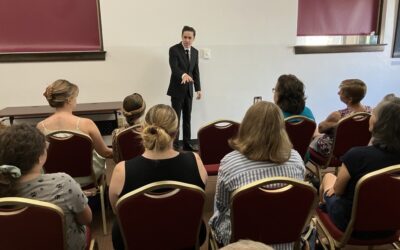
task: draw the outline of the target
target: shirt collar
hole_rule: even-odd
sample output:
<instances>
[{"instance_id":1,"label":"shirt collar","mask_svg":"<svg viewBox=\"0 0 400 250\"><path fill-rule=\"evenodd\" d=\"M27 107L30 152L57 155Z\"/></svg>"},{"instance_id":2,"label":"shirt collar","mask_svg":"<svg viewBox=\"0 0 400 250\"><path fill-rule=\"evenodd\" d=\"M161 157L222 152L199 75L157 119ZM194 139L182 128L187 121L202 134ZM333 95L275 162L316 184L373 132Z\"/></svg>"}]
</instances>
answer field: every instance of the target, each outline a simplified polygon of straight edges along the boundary
<instances>
[{"instance_id":1,"label":"shirt collar","mask_svg":"<svg viewBox=\"0 0 400 250\"><path fill-rule=\"evenodd\" d=\"M183 48L185 49L183 50L189 50L189 53L191 51L191 47L188 48L184 47L183 43L181 43Z\"/></svg>"}]
</instances>

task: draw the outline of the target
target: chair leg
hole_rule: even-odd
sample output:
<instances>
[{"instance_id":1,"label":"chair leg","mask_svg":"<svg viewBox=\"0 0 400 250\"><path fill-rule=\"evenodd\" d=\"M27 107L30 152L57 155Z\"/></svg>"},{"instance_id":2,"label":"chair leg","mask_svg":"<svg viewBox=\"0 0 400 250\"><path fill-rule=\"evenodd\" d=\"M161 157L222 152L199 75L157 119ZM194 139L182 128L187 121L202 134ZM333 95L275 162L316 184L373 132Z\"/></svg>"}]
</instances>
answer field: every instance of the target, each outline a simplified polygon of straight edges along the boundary
<instances>
[{"instance_id":1,"label":"chair leg","mask_svg":"<svg viewBox=\"0 0 400 250\"><path fill-rule=\"evenodd\" d=\"M105 205L104 190L104 186L102 185L100 185L100 192L101 208L102 217L103 227L103 232L105 236L107 233L107 225L105 209Z\"/></svg>"},{"instance_id":2,"label":"chair leg","mask_svg":"<svg viewBox=\"0 0 400 250\"><path fill-rule=\"evenodd\" d=\"M316 169L317 175L319 179L320 183L322 183L323 175L322 177L322 172L320 168L320 166L316 166Z\"/></svg>"},{"instance_id":3,"label":"chair leg","mask_svg":"<svg viewBox=\"0 0 400 250\"><path fill-rule=\"evenodd\" d=\"M215 250L219 249L218 245L213 235L213 233L211 229L210 227L209 237L208 246L208 248L210 250Z\"/></svg>"},{"instance_id":4,"label":"chair leg","mask_svg":"<svg viewBox=\"0 0 400 250\"><path fill-rule=\"evenodd\" d=\"M331 250L335 250L337 249L332 239L330 238L325 230L318 220L316 220L317 236L318 239L324 250L328 249Z\"/></svg>"}]
</instances>

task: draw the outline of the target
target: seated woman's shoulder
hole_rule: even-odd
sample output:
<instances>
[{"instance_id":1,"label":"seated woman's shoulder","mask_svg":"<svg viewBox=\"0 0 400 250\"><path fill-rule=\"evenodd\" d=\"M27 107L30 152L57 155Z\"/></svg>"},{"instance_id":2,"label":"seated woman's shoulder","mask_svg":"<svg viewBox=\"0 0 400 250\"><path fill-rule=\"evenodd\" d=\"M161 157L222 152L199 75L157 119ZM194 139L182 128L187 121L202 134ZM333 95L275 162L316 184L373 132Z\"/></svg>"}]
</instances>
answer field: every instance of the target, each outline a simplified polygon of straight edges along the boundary
<instances>
[{"instance_id":1,"label":"seated woman's shoulder","mask_svg":"<svg viewBox=\"0 0 400 250\"><path fill-rule=\"evenodd\" d=\"M65 181L73 180L73 178L69 175L67 173L59 172L57 173L53 173L45 174L42 176L49 180L67 180Z\"/></svg>"},{"instance_id":2,"label":"seated woman's shoulder","mask_svg":"<svg viewBox=\"0 0 400 250\"><path fill-rule=\"evenodd\" d=\"M299 164L304 165L304 161L303 160L299 153L294 149L291 149L290 153L290 157L288 161L291 162L295 164Z\"/></svg>"}]
</instances>

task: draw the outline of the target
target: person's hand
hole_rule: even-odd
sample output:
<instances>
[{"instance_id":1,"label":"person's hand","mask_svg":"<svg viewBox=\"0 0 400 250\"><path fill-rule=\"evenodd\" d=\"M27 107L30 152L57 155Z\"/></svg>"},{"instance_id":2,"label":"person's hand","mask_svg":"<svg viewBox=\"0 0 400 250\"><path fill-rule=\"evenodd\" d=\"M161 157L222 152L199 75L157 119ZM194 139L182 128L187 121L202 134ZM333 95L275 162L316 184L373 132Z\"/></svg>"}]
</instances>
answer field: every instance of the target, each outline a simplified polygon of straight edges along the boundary
<instances>
[{"instance_id":1,"label":"person's hand","mask_svg":"<svg viewBox=\"0 0 400 250\"><path fill-rule=\"evenodd\" d=\"M197 100L201 99L202 95L201 91L197 91L196 94L197 94L196 98Z\"/></svg>"},{"instance_id":2,"label":"person's hand","mask_svg":"<svg viewBox=\"0 0 400 250\"><path fill-rule=\"evenodd\" d=\"M328 189L327 189L325 193L328 197L330 197L335 194L334 188L333 187Z\"/></svg>"},{"instance_id":3,"label":"person's hand","mask_svg":"<svg viewBox=\"0 0 400 250\"><path fill-rule=\"evenodd\" d=\"M189 75L185 73L182 77L181 85L182 84L186 84L192 82L193 82L193 80L190 75Z\"/></svg>"}]
</instances>

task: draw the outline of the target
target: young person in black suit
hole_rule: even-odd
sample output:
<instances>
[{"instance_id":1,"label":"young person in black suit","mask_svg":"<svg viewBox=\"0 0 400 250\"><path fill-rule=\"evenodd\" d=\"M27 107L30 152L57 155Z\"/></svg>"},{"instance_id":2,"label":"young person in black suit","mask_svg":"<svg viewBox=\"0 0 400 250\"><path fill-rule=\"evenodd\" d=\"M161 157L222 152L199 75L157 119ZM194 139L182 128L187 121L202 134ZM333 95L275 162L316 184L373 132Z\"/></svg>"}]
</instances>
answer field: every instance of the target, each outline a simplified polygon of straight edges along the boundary
<instances>
[{"instance_id":1,"label":"young person in black suit","mask_svg":"<svg viewBox=\"0 0 400 250\"><path fill-rule=\"evenodd\" d=\"M191 135L191 116L193 93L193 84L196 92L196 99L201 99L201 92L199 68L198 63L198 50L193 47L191 47L196 35L194 28L185 25L182 30L182 42L172 46L169 50L169 62L171 70L171 75L169 87L167 93L167 95L171 96L171 105L178 115L179 122L182 114L183 146L183 150L188 150L193 151L194 149L190 143ZM177 148L179 135L177 135L174 142L174 147Z\"/></svg>"}]
</instances>

